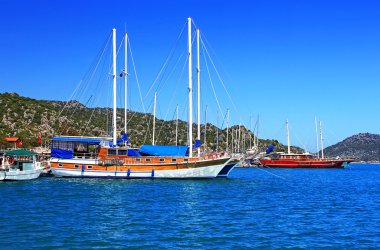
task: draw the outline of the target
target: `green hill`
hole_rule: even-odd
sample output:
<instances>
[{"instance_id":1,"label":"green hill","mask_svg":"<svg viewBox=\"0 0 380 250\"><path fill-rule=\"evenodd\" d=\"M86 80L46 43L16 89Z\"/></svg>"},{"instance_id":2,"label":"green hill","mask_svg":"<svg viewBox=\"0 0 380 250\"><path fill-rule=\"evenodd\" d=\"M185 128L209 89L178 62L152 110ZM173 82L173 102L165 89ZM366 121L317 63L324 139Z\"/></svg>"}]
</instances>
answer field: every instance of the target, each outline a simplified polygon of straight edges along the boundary
<instances>
[{"instance_id":1,"label":"green hill","mask_svg":"<svg viewBox=\"0 0 380 250\"><path fill-rule=\"evenodd\" d=\"M42 138L45 143L49 144L51 137L57 135L109 136L111 133L112 109L108 108L88 108L82 104L76 101L69 102L38 100L20 96L16 93L0 93L0 113L1 117L0 132L0 138L15 136L20 138L23 142L23 147L33 147L38 145L38 133L41 133ZM138 147L144 144L150 144L152 140L152 115L132 111L128 109L128 135L133 147ZM175 136L176 120L165 121L160 119L156 119L156 144L175 145ZM207 123L207 145L209 149L216 150L216 137L218 128L212 124ZM187 122L183 121L179 121L178 132L178 145L185 145L187 141ZM269 144L276 144L276 151L285 151L287 148L276 140L259 140L260 151L264 151ZM248 148L250 144L249 136L253 137L252 132L243 126L241 126L241 132L245 135L246 139L241 142L240 149ZM227 129L219 129L219 151L223 151L226 147ZM118 109L118 126L117 130L121 133L124 125L124 110ZM233 125L229 131L229 145L232 141L231 131L240 129L238 125ZM2 148L11 146L6 142L0 139L0 145ZM196 124L193 124L193 138L196 138ZM202 143L203 143L204 133L204 126L202 123L201 130ZM292 147L292 152L298 152L302 151L300 148Z\"/></svg>"}]
</instances>

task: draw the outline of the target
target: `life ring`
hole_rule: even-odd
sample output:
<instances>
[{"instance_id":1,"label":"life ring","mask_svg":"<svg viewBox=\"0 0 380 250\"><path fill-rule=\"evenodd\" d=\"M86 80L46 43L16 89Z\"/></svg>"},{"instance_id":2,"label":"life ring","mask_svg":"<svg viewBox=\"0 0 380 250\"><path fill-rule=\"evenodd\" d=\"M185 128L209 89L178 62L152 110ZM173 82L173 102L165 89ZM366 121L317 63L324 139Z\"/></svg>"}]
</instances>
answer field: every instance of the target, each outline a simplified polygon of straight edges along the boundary
<instances>
[{"instance_id":1,"label":"life ring","mask_svg":"<svg viewBox=\"0 0 380 250\"><path fill-rule=\"evenodd\" d=\"M10 156L12 157L8 156L6 157L6 161L7 161L9 165L13 165L15 160L14 157Z\"/></svg>"}]
</instances>

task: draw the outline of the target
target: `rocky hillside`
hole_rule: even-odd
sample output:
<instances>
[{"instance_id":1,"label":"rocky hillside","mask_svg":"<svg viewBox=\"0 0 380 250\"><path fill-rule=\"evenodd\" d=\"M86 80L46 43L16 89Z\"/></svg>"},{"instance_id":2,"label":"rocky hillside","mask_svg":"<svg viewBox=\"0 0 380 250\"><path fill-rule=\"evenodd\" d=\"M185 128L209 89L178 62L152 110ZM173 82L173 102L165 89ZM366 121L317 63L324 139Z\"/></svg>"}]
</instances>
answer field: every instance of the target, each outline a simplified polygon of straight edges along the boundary
<instances>
[{"instance_id":1,"label":"rocky hillside","mask_svg":"<svg viewBox=\"0 0 380 250\"><path fill-rule=\"evenodd\" d=\"M37 100L20 96L15 93L0 93L0 138L16 136L22 139L23 143L23 147L30 147L37 146L37 141L38 133L41 133L43 141L48 144L52 136L58 135L110 136L112 115L112 110L108 108L88 108L79 102L73 101L68 103L57 101L53 101ZM152 115L128 111L129 122L128 123L128 134L133 147L138 147L145 143L149 144L152 140ZM160 144L175 145L175 133L176 121L166 121L158 119L156 122L156 144ZM209 148L216 149L216 137L218 128L211 124L207 124L207 144ZM186 144L187 138L187 123L183 121L179 121L179 127L178 138L180 146ZM264 151L267 146L272 143L276 144L276 151L285 151L285 146L274 140L260 140L260 150ZM227 129L219 130L219 150L224 150L226 146ZM253 134L244 127L241 128L242 133L246 135L245 145L239 146L242 148L249 148L249 136ZM118 125L123 126L124 110L118 110L118 117L123 117L118 120ZM4 148L11 146L3 140L0 140L0 147ZM236 130L240 127L236 125L231 128L229 135L229 140L230 144L232 140L231 133L232 129ZM202 133L201 137L203 142L204 134L204 127L202 124ZM196 127L194 123L193 128L195 139ZM299 148L293 147L292 151L299 151ZM118 131L122 131L123 127L118 127Z\"/></svg>"},{"instance_id":2,"label":"rocky hillside","mask_svg":"<svg viewBox=\"0 0 380 250\"><path fill-rule=\"evenodd\" d=\"M334 157L338 156L343 157L352 157L358 160L363 161L375 161L380 162L380 134L360 133L361 134L354 135L340 142L325 149L325 154L328 156Z\"/></svg>"}]
</instances>

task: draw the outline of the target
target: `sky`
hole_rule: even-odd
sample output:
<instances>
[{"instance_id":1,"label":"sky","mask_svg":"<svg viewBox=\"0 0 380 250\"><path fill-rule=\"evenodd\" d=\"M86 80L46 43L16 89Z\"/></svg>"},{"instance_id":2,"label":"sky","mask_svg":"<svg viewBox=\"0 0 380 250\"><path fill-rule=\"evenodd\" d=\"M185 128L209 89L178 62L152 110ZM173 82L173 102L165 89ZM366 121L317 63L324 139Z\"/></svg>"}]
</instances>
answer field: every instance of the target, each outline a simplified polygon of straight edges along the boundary
<instances>
[{"instance_id":1,"label":"sky","mask_svg":"<svg viewBox=\"0 0 380 250\"><path fill-rule=\"evenodd\" d=\"M363 132L380 133L380 11L380 2L367 0L357 1L298 0L278 1L274 0L230 1L202 0L189 1L169 0L147 1L78 1L38 0L32 1L0 0L0 92L16 92L23 96L48 100L68 100L78 84L89 69L110 34L112 28L118 29L118 45L124 31L128 32L142 95L145 96L174 45L189 16L200 29L218 71L228 92L214 80L216 94L222 111L218 111L211 85L205 82L210 78L203 62L202 67L202 114L208 104L208 121L222 125L226 110L230 109L230 125L242 123L249 127L259 118L259 138L275 138L285 143L285 119L289 120L291 143L315 152L315 136L314 117L322 121L326 147L352 135ZM184 74L180 74L159 87L160 93L158 98L159 118L172 119L176 101L171 102L174 88L181 110L186 109L187 77L186 69ZM130 109L141 111L137 86L132 87L134 73L131 69ZM151 91L145 101L146 111L151 112L152 95ZM181 39L178 52L186 48L186 33ZM178 63L176 71L181 72L184 63ZM186 113L182 112L181 118L186 119Z\"/></svg>"}]
</instances>

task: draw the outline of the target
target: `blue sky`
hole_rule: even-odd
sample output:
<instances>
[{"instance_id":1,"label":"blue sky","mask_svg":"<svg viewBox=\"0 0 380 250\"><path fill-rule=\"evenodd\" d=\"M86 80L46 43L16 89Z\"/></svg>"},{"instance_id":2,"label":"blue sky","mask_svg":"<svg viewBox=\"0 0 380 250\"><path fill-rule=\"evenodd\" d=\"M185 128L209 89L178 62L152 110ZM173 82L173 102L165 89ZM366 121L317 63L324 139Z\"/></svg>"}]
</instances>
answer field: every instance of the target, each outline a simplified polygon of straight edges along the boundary
<instances>
[{"instance_id":1,"label":"blue sky","mask_svg":"<svg viewBox=\"0 0 380 250\"><path fill-rule=\"evenodd\" d=\"M380 133L379 103L380 87L380 1L357 1L239 1L95 1L8 1L0 0L0 92L17 92L22 95L38 99L50 99L67 100L93 61L113 27L117 28L119 41L125 26L129 34L142 91L144 96L157 74L188 17L192 17L205 36L216 56L220 73L238 110L234 109L220 86L216 88L223 110L231 108L231 122L235 124L242 122L249 126L249 117L260 115L260 138L276 138L285 143L284 122L289 119L292 143L314 151L314 116L323 121L325 132L325 144L330 145L359 132ZM159 99L162 119L170 108L169 120L175 107L167 107L171 95L162 93ZM211 96L203 101L202 112L206 104L210 105L209 120L216 122L216 108L211 103ZM139 109L137 93L131 101L131 107ZM186 45L186 39L182 39L182 47Z\"/></svg>"}]
</instances>

